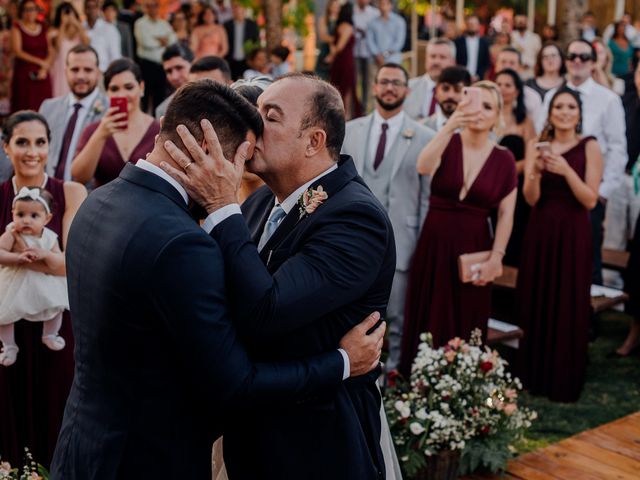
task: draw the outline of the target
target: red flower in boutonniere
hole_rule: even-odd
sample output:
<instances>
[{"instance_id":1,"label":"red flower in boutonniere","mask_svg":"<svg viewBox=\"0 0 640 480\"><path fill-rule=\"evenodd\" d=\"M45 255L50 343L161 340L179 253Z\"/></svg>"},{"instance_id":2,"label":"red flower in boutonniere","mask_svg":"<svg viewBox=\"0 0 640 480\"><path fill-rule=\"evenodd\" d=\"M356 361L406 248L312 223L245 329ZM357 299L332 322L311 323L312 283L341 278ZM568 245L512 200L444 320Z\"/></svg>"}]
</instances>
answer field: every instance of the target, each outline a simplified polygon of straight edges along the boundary
<instances>
[{"instance_id":1,"label":"red flower in boutonniere","mask_svg":"<svg viewBox=\"0 0 640 480\"><path fill-rule=\"evenodd\" d=\"M299 204L300 218L302 218L306 215L310 215L328 198L328 194L324 191L322 186L320 184L316 189L310 188L303 192L298 202Z\"/></svg>"}]
</instances>

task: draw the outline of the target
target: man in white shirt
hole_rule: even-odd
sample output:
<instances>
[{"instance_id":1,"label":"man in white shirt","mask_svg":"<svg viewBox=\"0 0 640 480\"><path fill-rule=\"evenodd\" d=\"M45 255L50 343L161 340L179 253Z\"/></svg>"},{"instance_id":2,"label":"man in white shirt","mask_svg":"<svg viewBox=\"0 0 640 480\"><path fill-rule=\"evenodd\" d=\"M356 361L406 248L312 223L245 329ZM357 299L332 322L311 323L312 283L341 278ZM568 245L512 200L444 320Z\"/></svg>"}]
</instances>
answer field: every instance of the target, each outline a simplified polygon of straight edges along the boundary
<instances>
[{"instance_id":1,"label":"man in white shirt","mask_svg":"<svg viewBox=\"0 0 640 480\"><path fill-rule=\"evenodd\" d=\"M112 61L116 60L122 57L121 44L121 38L117 28L100 17L100 6L98 0L85 0L84 8L85 8L86 19L84 26L90 39L91 45L96 52L100 61L99 66L100 71L104 72Z\"/></svg>"},{"instance_id":2,"label":"man in white shirt","mask_svg":"<svg viewBox=\"0 0 640 480\"><path fill-rule=\"evenodd\" d=\"M595 136L602 151L604 163L603 179L599 190L600 200L591 213L593 233L594 259L593 283L602 285L601 249L603 242L603 226L607 201L617 189L622 188L624 170L627 163L627 147L624 109L620 97L609 89L596 83L591 76L597 55L593 45L579 38L571 42L567 48L566 58L567 76L567 86L579 92L582 104L582 136L591 135ZM538 116L536 127L541 130L546 123L549 104L556 90L555 88L546 94L543 105ZM608 224L607 228L623 229L625 225L614 225Z\"/></svg>"},{"instance_id":3,"label":"man in white shirt","mask_svg":"<svg viewBox=\"0 0 640 480\"><path fill-rule=\"evenodd\" d=\"M445 68L442 72L439 77L434 94L438 105L436 112L424 121L424 125L437 132L442 128L448 119L454 112L462 99L464 87L470 86L471 82L471 78L469 73L464 67L457 65Z\"/></svg>"},{"instance_id":4,"label":"man in white shirt","mask_svg":"<svg viewBox=\"0 0 640 480\"><path fill-rule=\"evenodd\" d=\"M145 94L143 100L143 109L148 110L151 99L151 111L155 111L166 96L167 83L164 71L162 67L162 54L167 46L177 41L176 35L169 23L160 17L158 0L147 0L145 4L146 14L134 23L134 34L137 44L137 53L145 85Z\"/></svg>"},{"instance_id":5,"label":"man in white shirt","mask_svg":"<svg viewBox=\"0 0 640 480\"><path fill-rule=\"evenodd\" d=\"M538 53L541 47L541 40L539 35L534 32L527 30L527 17L524 15L516 15L514 18L514 30L511 34L511 44L521 53L522 67L520 75L524 81L534 76L533 70L536 63Z\"/></svg>"},{"instance_id":6,"label":"man in white shirt","mask_svg":"<svg viewBox=\"0 0 640 480\"><path fill-rule=\"evenodd\" d=\"M434 38L428 42L425 54L425 75L409 80L409 87L410 91L404 106L405 113L415 120L425 119L434 114L437 109L437 103L435 99L434 93L439 76L443 69L455 65L456 51L455 45L451 40L444 38Z\"/></svg>"},{"instance_id":7,"label":"man in white shirt","mask_svg":"<svg viewBox=\"0 0 640 480\"><path fill-rule=\"evenodd\" d=\"M43 115L48 122L51 132L51 139L49 143L49 158L46 169L48 174L65 181L71 180L71 164L76 152L76 146L82 132L87 125L102 118L109 107L109 99L101 93L97 86L100 75L98 56L94 49L90 46L78 45L70 50L66 57L65 74L70 90L69 94L45 100L40 107L39 113Z\"/></svg>"},{"instance_id":8,"label":"man in white shirt","mask_svg":"<svg viewBox=\"0 0 640 480\"><path fill-rule=\"evenodd\" d=\"M355 30L356 40L354 55L356 63L356 72L361 85L362 97L362 103L366 111L369 100L369 71L371 67L371 54L366 42L367 29L371 21L379 17L380 13L378 9L370 5L370 0L357 0L354 8L353 21Z\"/></svg>"}]
</instances>

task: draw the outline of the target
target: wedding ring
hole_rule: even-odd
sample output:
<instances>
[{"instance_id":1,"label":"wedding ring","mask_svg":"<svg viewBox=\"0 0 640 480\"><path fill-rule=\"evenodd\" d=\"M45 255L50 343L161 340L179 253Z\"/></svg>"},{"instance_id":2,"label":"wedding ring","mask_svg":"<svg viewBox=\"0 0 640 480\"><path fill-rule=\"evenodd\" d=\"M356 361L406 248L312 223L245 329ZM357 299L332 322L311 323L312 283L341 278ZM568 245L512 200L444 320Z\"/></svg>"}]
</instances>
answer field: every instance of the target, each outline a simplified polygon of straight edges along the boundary
<instances>
[{"instance_id":1,"label":"wedding ring","mask_svg":"<svg viewBox=\"0 0 640 480\"><path fill-rule=\"evenodd\" d=\"M183 168L185 171L191 166L193 162L190 162L186 164Z\"/></svg>"}]
</instances>

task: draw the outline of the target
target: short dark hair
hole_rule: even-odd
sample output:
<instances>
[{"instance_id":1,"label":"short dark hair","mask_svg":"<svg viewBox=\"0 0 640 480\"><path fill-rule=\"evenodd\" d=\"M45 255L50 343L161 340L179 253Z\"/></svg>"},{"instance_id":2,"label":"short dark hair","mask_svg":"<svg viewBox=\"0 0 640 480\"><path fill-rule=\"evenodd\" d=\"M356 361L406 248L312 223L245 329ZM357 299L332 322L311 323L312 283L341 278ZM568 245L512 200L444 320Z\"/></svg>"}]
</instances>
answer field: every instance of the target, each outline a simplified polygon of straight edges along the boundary
<instances>
[{"instance_id":1,"label":"short dark hair","mask_svg":"<svg viewBox=\"0 0 640 480\"><path fill-rule=\"evenodd\" d=\"M330 154L335 161L339 160L345 133L345 111L341 96L337 89L329 83L316 76L298 72L292 72L284 75L275 80L274 83L289 79L308 81L313 82L315 88L306 100L307 105L306 114L301 120L300 131L316 126L324 130L326 135L326 145Z\"/></svg>"},{"instance_id":2,"label":"short dark hair","mask_svg":"<svg viewBox=\"0 0 640 480\"><path fill-rule=\"evenodd\" d=\"M409 79L409 75L407 71L402 65L396 63L390 62L388 62L380 66L376 72L374 80L377 82L378 76L380 71L384 68L388 68L401 70L405 78L405 82L408 83Z\"/></svg>"},{"instance_id":3,"label":"short dark hair","mask_svg":"<svg viewBox=\"0 0 640 480\"><path fill-rule=\"evenodd\" d=\"M40 8L35 0L21 0L18 5L18 18L21 19L24 12L25 7L27 3L34 3L38 9Z\"/></svg>"},{"instance_id":4,"label":"short dark hair","mask_svg":"<svg viewBox=\"0 0 640 480\"><path fill-rule=\"evenodd\" d=\"M202 2L200 2L202 9L199 13L197 17L196 26L204 25L204 16L207 10L210 10L214 15L215 19L214 24L219 24L219 17L217 12L210 4Z\"/></svg>"},{"instance_id":5,"label":"short dark hair","mask_svg":"<svg viewBox=\"0 0 640 480\"><path fill-rule=\"evenodd\" d=\"M124 9L130 9L130 7L136 4L136 0L123 0L122 4Z\"/></svg>"},{"instance_id":6,"label":"short dark hair","mask_svg":"<svg viewBox=\"0 0 640 480\"><path fill-rule=\"evenodd\" d=\"M546 42L540 49L538 52L536 62L534 69L534 73L535 77L542 76L544 73L542 65L542 60L543 50L548 47L554 47L557 51L560 57L561 61L561 65L559 73L562 76L566 74L567 72L566 66L564 61L565 57L564 53L561 48L557 43L553 42Z\"/></svg>"},{"instance_id":7,"label":"short dark hair","mask_svg":"<svg viewBox=\"0 0 640 480\"><path fill-rule=\"evenodd\" d=\"M50 142L51 132L47 120L40 114L32 110L20 110L9 116L5 122L2 137L4 143L8 143L12 137L16 126L22 123L33 121L38 121L45 127L47 138Z\"/></svg>"},{"instance_id":8,"label":"short dark hair","mask_svg":"<svg viewBox=\"0 0 640 480\"><path fill-rule=\"evenodd\" d=\"M80 54L90 52L94 54L96 61L96 66L100 65L99 64L99 59L97 51L89 45L78 44L70 49L67 53L67 57L65 58L65 62L67 61L70 54Z\"/></svg>"},{"instance_id":9,"label":"short dark hair","mask_svg":"<svg viewBox=\"0 0 640 480\"><path fill-rule=\"evenodd\" d=\"M471 75L465 67L458 65L454 65L443 69L438 79L437 84L441 84L446 83L452 85L456 85L459 83L463 83L464 86L470 86L471 82Z\"/></svg>"},{"instance_id":10,"label":"short dark hair","mask_svg":"<svg viewBox=\"0 0 640 480\"><path fill-rule=\"evenodd\" d=\"M252 62L257 57L259 53L267 53L266 49L262 47L257 47L255 48L254 48L247 54L246 59L247 62Z\"/></svg>"},{"instance_id":11,"label":"short dark hair","mask_svg":"<svg viewBox=\"0 0 640 480\"><path fill-rule=\"evenodd\" d=\"M342 5L338 13L336 21L336 25L341 25L339 24L345 23L353 25L353 3L347 2Z\"/></svg>"},{"instance_id":12,"label":"short dark hair","mask_svg":"<svg viewBox=\"0 0 640 480\"><path fill-rule=\"evenodd\" d=\"M597 61L597 51L592 43L580 38L577 39L571 40L567 45L565 56L568 55L569 49L571 45L577 43L581 43L588 46L590 48L592 56L592 59L594 62Z\"/></svg>"},{"instance_id":13,"label":"short dark hair","mask_svg":"<svg viewBox=\"0 0 640 480\"><path fill-rule=\"evenodd\" d=\"M226 79L229 80L231 79L231 73L229 65L223 58L215 56L206 56L200 58L192 63L190 70L191 73L207 72L215 70L220 70L223 74Z\"/></svg>"},{"instance_id":14,"label":"short dark hair","mask_svg":"<svg viewBox=\"0 0 640 480\"><path fill-rule=\"evenodd\" d=\"M496 73L495 78L497 83L497 78L502 75L509 76L512 80L517 91L516 105L513 107L512 111L515 117L517 124L522 124L525 120L527 115L524 99L524 84L518 73L512 69L506 68Z\"/></svg>"},{"instance_id":15,"label":"short dark hair","mask_svg":"<svg viewBox=\"0 0 640 480\"><path fill-rule=\"evenodd\" d=\"M106 0L103 4L101 9L102 9L103 12L107 10L106 9L111 7L116 9L116 11L118 10L118 6L115 1L111 0Z\"/></svg>"},{"instance_id":16,"label":"short dark hair","mask_svg":"<svg viewBox=\"0 0 640 480\"><path fill-rule=\"evenodd\" d=\"M521 52L514 47L510 46L505 46L497 53L496 58L501 54L505 52L508 52L513 53L517 55L519 64L522 65L522 56Z\"/></svg>"},{"instance_id":17,"label":"short dark hair","mask_svg":"<svg viewBox=\"0 0 640 480\"><path fill-rule=\"evenodd\" d=\"M142 82L142 74L139 66L129 58L120 58L111 62L104 74L104 84L105 88L109 87L111 81L115 75L128 71L132 73L138 83Z\"/></svg>"},{"instance_id":18,"label":"short dark hair","mask_svg":"<svg viewBox=\"0 0 640 480\"><path fill-rule=\"evenodd\" d=\"M281 45L271 49L271 54L276 56L282 60L282 61L286 61L290 54L290 51L288 47Z\"/></svg>"},{"instance_id":19,"label":"short dark hair","mask_svg":"<svg viewBox=\"0 0 640 480\"><path fill-rule=\"evenodd\" d=\"M224 153L227 158L231 158L238 147L245 139L248 131L253 131L257 137L261 135L263 126L262 119L256 108L250 104L247 100L227 86L209 79L205 79L194 82L190 82L179 88L176 92L166 111L159 136L166 140L172 140L181 150L186 148L176 131L176 126L183 124L191 133L198 142L202 142L204 135L200 123L204 119L208 119L214 126Z\"/></svg>"},{"instance_id":20,"label":"short dark hair","mask_svg":"<svg viewBox=\"0 0 640 480\"><path fill-rule=\"evenodd\" d=\"M168 46L167 46L163 53L161 58L163 63L173 58L178 57L182 58L190 63L194 60L194 55L192 51L186 46L179 42L177 42Z\"/></svg>"}]
</instances>

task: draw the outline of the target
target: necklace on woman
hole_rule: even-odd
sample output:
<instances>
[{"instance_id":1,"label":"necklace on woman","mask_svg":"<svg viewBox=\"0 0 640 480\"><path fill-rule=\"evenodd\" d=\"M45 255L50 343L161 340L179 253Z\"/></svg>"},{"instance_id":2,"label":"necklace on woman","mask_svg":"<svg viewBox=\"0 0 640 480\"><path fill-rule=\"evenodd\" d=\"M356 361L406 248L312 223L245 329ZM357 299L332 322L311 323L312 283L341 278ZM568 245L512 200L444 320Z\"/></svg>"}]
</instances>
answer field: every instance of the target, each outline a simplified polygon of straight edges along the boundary
<instances>
[{"instance_id":1,"label":"necklace on woman","mask_svg":"<svg viewBox=\"0 0 640 480\"><path fill-rule=\"evenodd\" d=\"M17 195L18 191L16 181L16 177L15 174L12 178L12 183L14 194L15 195ZM44 179L41 186L39 187L44 190L48 180L48 176L45 172L44 175Z\"/></svg>"}]
</instances>

